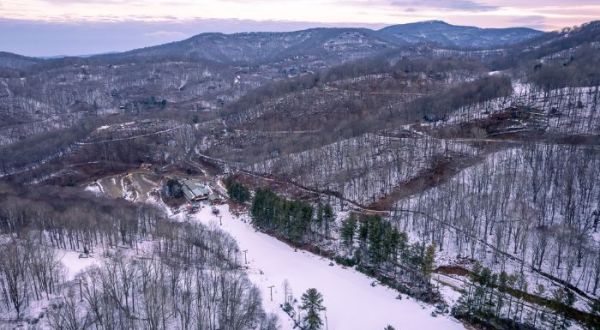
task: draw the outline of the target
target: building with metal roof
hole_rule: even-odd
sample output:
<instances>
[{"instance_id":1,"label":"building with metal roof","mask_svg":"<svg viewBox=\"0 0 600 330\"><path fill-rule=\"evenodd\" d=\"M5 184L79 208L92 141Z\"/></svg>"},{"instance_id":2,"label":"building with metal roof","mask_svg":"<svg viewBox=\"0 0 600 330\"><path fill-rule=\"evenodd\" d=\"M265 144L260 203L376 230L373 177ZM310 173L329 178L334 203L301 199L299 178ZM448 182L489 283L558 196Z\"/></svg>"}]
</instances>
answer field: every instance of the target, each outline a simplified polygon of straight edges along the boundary
<instances>
[{"instance_id":1,"label":"building with metal roof","mask_svg":"<svg viewBox=\"0 0 600 330\"><path fill-rule=\"evenodd\" d=\"M188 179L181 179L179 181L181 185L183 193L186 199L190 202L195 202L208 199L212 192L209 186L202 182L198 180Z\"/></svg>"}]
</instances>

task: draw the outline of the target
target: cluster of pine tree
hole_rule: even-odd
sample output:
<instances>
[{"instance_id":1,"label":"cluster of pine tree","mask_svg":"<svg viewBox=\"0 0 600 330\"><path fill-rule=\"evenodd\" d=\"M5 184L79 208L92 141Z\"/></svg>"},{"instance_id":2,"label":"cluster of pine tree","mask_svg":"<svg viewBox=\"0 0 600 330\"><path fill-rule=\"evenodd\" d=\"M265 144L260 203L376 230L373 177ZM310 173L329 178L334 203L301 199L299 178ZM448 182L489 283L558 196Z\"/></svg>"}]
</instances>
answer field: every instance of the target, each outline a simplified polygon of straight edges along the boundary
<instances>
[{"instance_id":1,"label":"cluster of pine tree","mask_svg":"<svg viewBox=\"0 0 600 330\"><path fill-rule=\"evenodd\" d=\"M304 243L312 239L318 234L327 235L330 227L330 223L334 220L334 215L331 206L327 205L319 205L316 213L311 204L303 201L285 199L268 189L258 189L255 194L251 210L251 214L255 225L264 230L271 231L276 233L287 239L297 243Z\"/></svg>"},{"instance_id":2,"label":"cluster of pine tree","mask_svg":"<svg viewBox=\"0 0 600 330\"><path fill-rule=\"evenodd\" d=\"M483 319L492 324L501 324L503 317L503 313L514 316L515 320L518 320L524 309L523 301L517 300L513 300L513 296L509 294L502 294L509 289L518 289L527 283L518 284L518 277L514 275L507 275L504 271L499 275L493 274L489 268L476 264L471 274L471 280L468 287L459 300L457 305L453 308L452 313L458 317L465 317L471 319ZM513 326L518 327L523 326L516 322Z\"/></svg>"},{"instance_id":3,"label":"cluster of pine tree","mask_svg":"<svg viewBox=\"0 0 600 330\"><path fill-rule=\"evenodd\" d=\"M406 245L407 239L406 234L401 233L388 222L377 216L366 216L358 228L359 250L355 257L359 260L368 260L369 263L377 266L384 262L393 261L397 261L398 253Z\"/></svg>"},{"instance_id":4,"label":"cluster of pine tree","mask_svg":"<svg viewBox=\"0 0 600 330\"><path fill-rule=\"evenodd\" d=\"M366 216L359 218L353 214L343 221L339 229L342 249L336 252L336 261L347 266L357 266L358 270L375 277L408 293L426 300L431 300L432 287L429 280L434 267L435 245L427 246L421 243L409 244L407 234L400 231L388 221L376 215ZM286 199L267 189L257 189L253 201L251 212L253 222L256 226L293 242L302 244L314 242L317 237L329 237L335 215L330 205L317 204L316 209L308 202Z\"/></svg>"},{"instance_id":5,"label":"cluster of pine tree","mask_svg":"<svg viewBox=\"0 0 600 330\"><path fill-rule=\"evenodd\" d=\"M552 292L552 298L543 298L545 287L539 283L532 294L528 293L528 285L525 279L517 274L510 275L503 271L498 274L494 273L488 268L476 264L471 274L471 280L452 312L457 318L465 318L492 328L536 329L540 328L567 329L570 325L570 318L577 317L585 324L591 328L598 328L598 319L593 313L586 315L579 313L574 316L572 307L575 301L575 295L571 290L564 288L559 288Z\"/></svg>"},{"instance_id":6,"label":"cluster of pine tree","mask_svg":"<svg viewBox=\"0 0 600 330\"><path fill-rule=\"evenodd\" d=\"M435 245L427 246L421 243L409 244L406 233L398 231L391 223L376 215L366 216L359 220L353 213L349 218L343 221L340 230L341 241L347 257L337 259L343 263L349 265L357 265L359 269L373 275L393 280L394 283L406 275L408 281L416 281L422 284L423 288L429 289L429 279L434 268L435 250Z\"/></svg>"},{"instance_id":7,"label":"cluster of pine tree","mask_svg":"<svg viewBox=\"0 0 600 330\"><path fill-rule=\"evenodd\" d=\"M249 200L250 200L251 196L250 192L247 187L237 181L236 182L233 178L229 178L229 179L225 181L226 186L229 197L233 200L240 203L244 203Z\"/></svg>"}]
</instances>

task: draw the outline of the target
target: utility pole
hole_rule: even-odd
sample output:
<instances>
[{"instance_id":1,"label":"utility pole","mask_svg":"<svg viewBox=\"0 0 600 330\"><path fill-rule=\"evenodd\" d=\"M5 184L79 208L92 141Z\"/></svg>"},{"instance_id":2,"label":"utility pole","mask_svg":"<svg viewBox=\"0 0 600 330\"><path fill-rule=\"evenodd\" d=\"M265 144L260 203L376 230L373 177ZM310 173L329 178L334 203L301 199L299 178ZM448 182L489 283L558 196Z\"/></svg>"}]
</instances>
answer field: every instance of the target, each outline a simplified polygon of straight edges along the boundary
<instances>
[{"instance_id":1,"label":"utility pole","mask_svg":"<svg viewBox=\"0 0 600 330\"><path fill-rule=\"evenodd\" d=\"M77 282L79 286L80 300L81 301L83 301L82 290L82 280L80 279L78 279Z\"/></svg>"},{"instance_id":2,"label":"utility pole","mask_svg":"<svg viewBox=\"0 0 600 330\"><path fill-rule=\"evenodd\" d=\"M269 286L270 292L270 300L273 301L273 291L274 285L270 285L272 286Z\"/></svg>"},{"instance_id":3,"label":"utility pole","mask_svg":"<svg viewBox=\"0 0 600 330\"><path fill-rule=\"evenodd\" d=\"M244 254L245 264L249 263L247 261L247 254L248 250L247 249L242 251Z\"/></svg>"}]
</instances>

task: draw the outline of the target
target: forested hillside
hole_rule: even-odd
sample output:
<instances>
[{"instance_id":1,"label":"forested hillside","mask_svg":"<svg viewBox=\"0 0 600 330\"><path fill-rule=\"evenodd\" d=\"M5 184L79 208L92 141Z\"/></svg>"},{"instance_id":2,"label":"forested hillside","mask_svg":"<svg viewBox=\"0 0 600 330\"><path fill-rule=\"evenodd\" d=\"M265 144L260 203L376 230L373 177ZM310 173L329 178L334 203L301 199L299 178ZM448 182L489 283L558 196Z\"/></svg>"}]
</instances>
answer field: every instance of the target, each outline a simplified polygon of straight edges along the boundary
<instances>
[{"instance_id":1,"label":"forested hillside","mask_svg":"<svg viewBox=\"0 0 600 330\"><path fill-rule=\"evenodd\" d=\"M396 308L417 309L416 299L423 303L424 314L406 324L415 329L420 322L444 328L527 329L598 328L600 321L600 37L598 21L547 34L527 29L482 29L449 25L442 22L426 22L381 29L314 29L285 33L202 34L183 41L126 52L80 58L38 59L0 53L0 250L0 326L63 329L248 329L307 328L310 316L329 316L333 325L344 325L344 293L331 287L366 294L347 304L354 312L376 302L384 306L375 318L361 318L360 326L384 328L388 323L403 330ZM273 265L277 262L307 266L289 273ZM328 274L328 284L317 279L303 273ZM290 249L271 254L269 248L282 244ZM208 192L188 186L189 181L207 188Z\"/></svg>"}]
</instances>

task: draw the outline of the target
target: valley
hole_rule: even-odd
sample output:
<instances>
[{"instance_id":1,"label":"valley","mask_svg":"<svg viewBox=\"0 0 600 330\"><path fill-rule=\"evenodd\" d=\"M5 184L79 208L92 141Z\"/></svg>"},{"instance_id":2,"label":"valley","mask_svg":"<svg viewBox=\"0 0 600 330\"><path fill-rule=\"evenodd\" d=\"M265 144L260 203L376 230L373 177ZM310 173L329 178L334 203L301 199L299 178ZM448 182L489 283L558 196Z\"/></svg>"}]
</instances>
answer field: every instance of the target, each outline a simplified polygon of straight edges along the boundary
<instances>
[{"instance_id":1,"label":"valley","mask_svg":"<svg viewBox=\"0 0 600 330\"><path fill-rule=\"evenodd\" d=\"M480 29L430 21L380 29L328 28L279 33L202 34L182 41L125 52L85 57L38 59L0 52L0 247L4 250L0 262L0 328L55 329L306 329L309 288L316 289L322 300L322 329L596 329L600 324L600 37L599 21L555 32L542 32L529 29Z\"/></svg>"}]
</instances>

